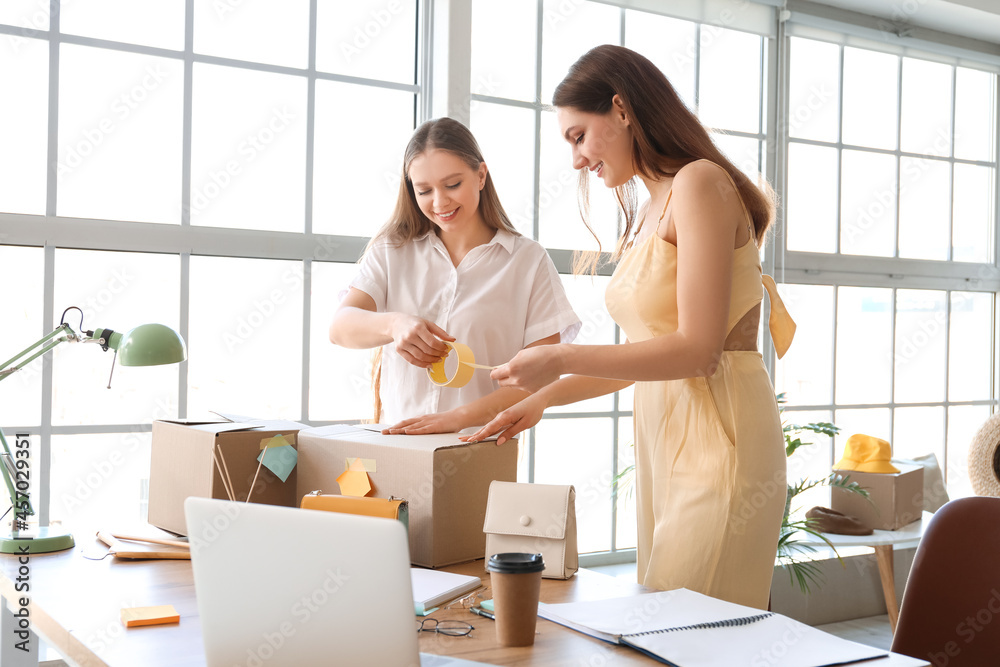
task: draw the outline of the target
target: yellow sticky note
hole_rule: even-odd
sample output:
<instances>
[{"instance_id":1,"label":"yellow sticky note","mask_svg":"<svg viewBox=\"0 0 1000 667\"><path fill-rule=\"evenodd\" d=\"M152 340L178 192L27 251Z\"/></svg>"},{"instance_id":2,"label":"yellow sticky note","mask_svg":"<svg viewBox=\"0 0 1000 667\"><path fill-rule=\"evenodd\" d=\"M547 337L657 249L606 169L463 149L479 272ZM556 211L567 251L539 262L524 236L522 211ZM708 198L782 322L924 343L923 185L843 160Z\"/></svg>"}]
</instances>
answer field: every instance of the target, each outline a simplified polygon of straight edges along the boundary
<instances>
[{"instance_id":1,"label":"yellow sticky note","mask_svg":"<svg viewBox=\"0 0 1000 667\"><path fill-rule=\"evenodd\" d=\"M371 473L377 472L375 459L369 459L354 457L350 457L346 459L346 469L353 471L361 471Z\"/></svg>"},{"instance_id":2,"label":"yellow sticky note","mask_svg":"<svg viewBox=\"0 0 1000 667\"><path fill-rule=\"evenodd\" d=\"M161 606L121 608L121 621L127 627L162 624L175 623L179 622L179 615L176 611L173 605L159 605Z\"/></svg>"},{"instance_id":3,"label":"yellow sticky note","mask_svg":"<svg viewBox=\"0 0 1000 667\"><path fill-rule=\"evenodd\" d=\"M367 473L362 471L347 470L338 477L337 481L340 486L341 494L345 496L363 497L371 491L371 483Z\"/></svg>"},{"instance_id":4,"label":"yellow sticky note","mask_svg":"<svg viewBox=\"0 0 1000 667\"><path fill-rule=\"evenodd\" d=\"M263 450L267 448L274 447L286 446L294 443L294 436L286 436L279 434L270 438L266 438L260 441L260 450Z\"/></svg>"}]
</instances>

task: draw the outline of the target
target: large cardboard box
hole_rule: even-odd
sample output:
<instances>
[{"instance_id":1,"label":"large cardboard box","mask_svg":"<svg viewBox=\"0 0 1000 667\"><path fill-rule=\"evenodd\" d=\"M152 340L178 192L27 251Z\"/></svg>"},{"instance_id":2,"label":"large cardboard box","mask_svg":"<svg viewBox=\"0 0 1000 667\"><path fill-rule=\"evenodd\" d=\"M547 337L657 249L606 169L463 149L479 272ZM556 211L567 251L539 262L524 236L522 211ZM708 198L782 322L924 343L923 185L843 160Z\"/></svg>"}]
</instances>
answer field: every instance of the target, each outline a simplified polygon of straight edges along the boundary
<instances>
[{"instance_id":1,"label":"large cardboard box","mask_svg":"<svg viewBox=\"0 0 1000 667\"><path fill-rule=\"evenodd\" d=\"M337 479L347 468L348 460L363 459L372 487L369 497L406 499L409 504L409 526L410 558L414 565L436 567L482 558L485 551L484 522L490 483L495 480L516 481L518 448L516 441L497 446L495 442L465 443L456 434L414 435L385 435L357 426L336 425L299 431L298 438L299 463L298 496L318 490L327 493L341 493Z\"/></svg>"},{"instance_id":2,"label":"large cardboard box","mask_svg":"<svg viewBox=\"0 0 1000 667\"><path fill-rule=\"evenodd\" d=\"M923 467L919 465L895 464L900 473L870 473L847 470L834 470L839 474L850 477L850 482L855 482L869 491L871 502L858 494L834 487L831 490L831 508L840 512L857 517L862 523L875 529L895 530L921 518L923 509Z\"/></svg>"},{"instance_id":3,"label":"large cardboard box","mask_svg":"<svg viewBox=\"0 0 1000 667\"><path fill-rule=\"evenodd\" d=\"M252 502L297 507L299 499L296 484L298 463L284 482L263 465L257 474L261 442L282 434L294 446L295 436L305 425L290 421L241 418L237 421L220 416L218 420L159 420L153 422L148 511L148 523L183 536L187 534L183 506L184 501L188 496L229 499L219 467L224 463L228 470L236 500L245 501L256 473L250 498ZM216 449L221 458L218 465L212 451Z\"/></svg>"}]
</instances>

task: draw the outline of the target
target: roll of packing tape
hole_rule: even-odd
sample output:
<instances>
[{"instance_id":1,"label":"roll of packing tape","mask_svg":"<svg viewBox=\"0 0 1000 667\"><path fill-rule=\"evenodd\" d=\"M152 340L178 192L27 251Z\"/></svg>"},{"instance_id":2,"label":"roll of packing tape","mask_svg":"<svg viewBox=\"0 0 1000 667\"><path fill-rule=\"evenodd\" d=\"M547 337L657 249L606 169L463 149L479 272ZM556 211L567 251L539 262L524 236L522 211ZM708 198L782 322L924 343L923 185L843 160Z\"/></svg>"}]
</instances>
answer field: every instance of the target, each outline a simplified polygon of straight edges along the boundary
<instances>
[{"instance_id":1,"label":"roll of packing tape","mask_svg":"<svg viewBox=\"0 0 1000 667\"><path fill-rule=\"evenodd\" d=\"M457 354L457 364L454 376L448 379L445 367L446 358L434 363L426 372L433 383L439 386L445 387L460 388L466 385L471 379L476 368L493 370L491 366L476 364L474 354L468 346L462 343L443 341L451 350L448 356L453 352Z\"/></svg>"}]
</instances>

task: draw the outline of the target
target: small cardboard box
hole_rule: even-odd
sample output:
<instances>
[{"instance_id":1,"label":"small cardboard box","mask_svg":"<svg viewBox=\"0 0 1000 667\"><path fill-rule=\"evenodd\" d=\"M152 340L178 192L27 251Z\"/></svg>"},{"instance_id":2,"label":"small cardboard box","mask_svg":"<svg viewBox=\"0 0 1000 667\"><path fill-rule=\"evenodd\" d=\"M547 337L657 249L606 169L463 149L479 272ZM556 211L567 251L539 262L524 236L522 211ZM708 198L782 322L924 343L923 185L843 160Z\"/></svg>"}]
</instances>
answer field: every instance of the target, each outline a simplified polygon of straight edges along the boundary
<instances>
[{"instance_id":1,"label":"small cardboard box","mask_svg":"<svg viewBox=\"0 0 1000 667\"><path fill-rule=\"evenodd\" d=\"M292 421L220 417L216 420L159 420L153 422L149 488L148 523L183 536L187 534L183 506L184 500L189 496L224 499L229 498L219 466L225 464L237 500L245 501L256 473L257 478L253 485L251 500L259 503L297 507L299 499L296 492L297 464L284 483L263 465L257 474L261 442L282 434L294 447L295 436L305 425ZM213 453L213 449L220 455L219 465Z\"/></svg>"},{"instance_id":2,"label":"small cardboard box","mask_svg":"<svg viewBox=\"0 0 1000 667\"><path fill-rule=\"evenodd\" d=\"M317 490L327 493L340 493L340 487L336 480L347 468L349 460L362 459L372 487L369 497L405 499L409 504L409 523L410 559L413 564L428 567L439 567L480 558L486 550L483 528L490 483L495 480L516 481L518 448L515 441L498 447L495 442L465 443L455 434L415 435L385 435L359 426L336 425L300 431L298 435L298 497Z\"/></svg>"},{"instance_id":3,"label":"small cardboard box","mask_svg":"<svg viewBox=\"0 0 1000 667\"><path fill-rule=\"evenodd\" d=\"M840 512L857 517L862 523L875 529L895 530L921 518L923 509L923 467L919 465L896 464L900 473L870 473L847 470L834 470L869 491L871 502L858 494L835 487L831 488L831 508Z\"/></svg>"}]
</instances>

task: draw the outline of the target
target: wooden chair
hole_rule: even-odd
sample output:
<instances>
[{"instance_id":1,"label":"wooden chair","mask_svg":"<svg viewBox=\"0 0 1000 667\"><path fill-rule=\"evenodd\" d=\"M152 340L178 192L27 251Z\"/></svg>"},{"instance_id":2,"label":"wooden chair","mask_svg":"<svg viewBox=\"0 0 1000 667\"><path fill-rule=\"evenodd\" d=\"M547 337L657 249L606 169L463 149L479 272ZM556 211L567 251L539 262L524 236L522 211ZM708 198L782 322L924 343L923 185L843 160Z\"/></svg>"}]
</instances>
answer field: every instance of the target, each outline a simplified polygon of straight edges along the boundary
<instances>
[{"instance_id":1,"label":"wooden chair","mask_svg":"<svg viewBox=\"0 0 1000 667\"><path fill-rule=\"evenodd\" d=\"M892 651L931 662L936 667L981 667L1000 664L1000 497L970 497L953 500L941 507L932 518L918 547L906 585L892 646Z\"/></svg>"}]
</instances>

